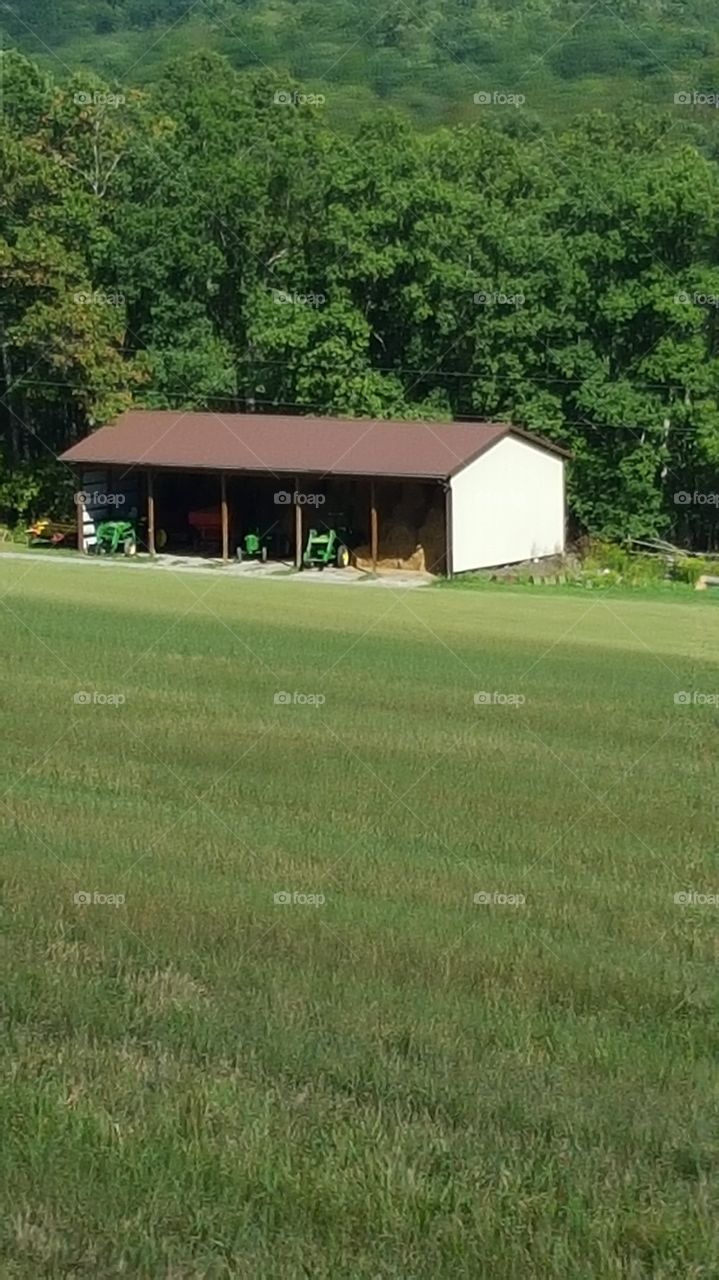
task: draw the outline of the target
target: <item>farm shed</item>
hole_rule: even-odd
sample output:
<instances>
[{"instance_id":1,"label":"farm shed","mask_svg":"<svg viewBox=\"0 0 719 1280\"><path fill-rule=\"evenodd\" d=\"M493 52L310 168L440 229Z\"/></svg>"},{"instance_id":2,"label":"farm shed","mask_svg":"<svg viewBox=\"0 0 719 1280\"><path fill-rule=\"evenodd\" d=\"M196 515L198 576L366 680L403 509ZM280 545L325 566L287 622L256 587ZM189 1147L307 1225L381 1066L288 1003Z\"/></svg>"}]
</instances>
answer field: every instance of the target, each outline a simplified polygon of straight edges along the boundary
<instances>
[{"instance_id":1,"label":"farm shed","mask_svg":"<svg viewBox=\"0 0 719 1280\"><path fill-rule=\"evenodd\" d=\"M142 520L149 552L197 550L229 558L249 528L265 532L276 555L299 564L308 529L340 524L360 567L405 567L450 574L562 553L565 541L565 450L508 424L463 422L437 423L203 412L129 411L61 454L61 460L78 468L78 530L83 551L92 547L96 520L132 514Z\"/></svg>"}]
</instances>

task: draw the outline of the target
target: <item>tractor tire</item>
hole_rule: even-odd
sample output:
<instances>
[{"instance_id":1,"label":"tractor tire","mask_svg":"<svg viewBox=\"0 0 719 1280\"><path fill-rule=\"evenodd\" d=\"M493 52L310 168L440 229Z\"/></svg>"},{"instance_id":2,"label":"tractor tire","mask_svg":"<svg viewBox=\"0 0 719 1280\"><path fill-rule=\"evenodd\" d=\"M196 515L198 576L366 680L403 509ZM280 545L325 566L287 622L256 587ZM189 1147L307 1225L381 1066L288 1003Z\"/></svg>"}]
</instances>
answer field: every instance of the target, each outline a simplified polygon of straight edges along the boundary
<instances>
[{"instance_id":1,"label":"tractor tire","mask_svg":"<svg viewBox=\"0 0 719 1280\"><path fill-rule=\"evenodd\" d=\"M344 544L340 544L337 548L335 559L336 567L341 568L345 568L349 567L350 561L350 556L349 549Z\"/></svg>"}]
</instances>

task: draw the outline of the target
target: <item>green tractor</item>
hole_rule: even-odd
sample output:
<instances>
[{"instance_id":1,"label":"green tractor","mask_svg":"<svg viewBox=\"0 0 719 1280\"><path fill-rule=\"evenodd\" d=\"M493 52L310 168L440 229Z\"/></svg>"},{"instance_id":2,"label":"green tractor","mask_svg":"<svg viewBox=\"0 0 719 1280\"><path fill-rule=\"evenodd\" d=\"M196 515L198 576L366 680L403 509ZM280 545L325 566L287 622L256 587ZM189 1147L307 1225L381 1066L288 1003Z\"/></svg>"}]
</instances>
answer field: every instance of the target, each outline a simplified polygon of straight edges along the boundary
<instances>
[{"instance_id":1,"label":"green tractor","mask_svg":"<svg viewBox=\"0 0 719 1280\"><path fill-rule=\"evenodd\" d=\"M102 555L114 554L121 550L125 556L134 556L137 551L137 533L135 525L129 521L105 521L98 524L96 528L96 543L94 549L95 554Z\"/></svg>"},{"instance_id":2,"label":"green tractor","mask_svg":"<svg viewBox=\"0 0 719 1280\"><path fill-rule=\"evenodd\" d=\"M256 529L245 534L240 545L236 549L236 560L241 563L245 559L258 559L264 563L268 557L268 540Z\"/></svg>"},{"instance_id":3,"label":"green tractor","mask_svg":"<svg viewBox=\"0 0 719 1280\"><path fill-rule=\"evenodd\" d=\"M322 531L312 528L309 532L306 546L303 556L303 568L315 567L322 571L328 564L339 568L347 568L350 563L350 552L348 546L342 540L340 532L337 528L328 528Z\"/></svg>"}]
</instances>

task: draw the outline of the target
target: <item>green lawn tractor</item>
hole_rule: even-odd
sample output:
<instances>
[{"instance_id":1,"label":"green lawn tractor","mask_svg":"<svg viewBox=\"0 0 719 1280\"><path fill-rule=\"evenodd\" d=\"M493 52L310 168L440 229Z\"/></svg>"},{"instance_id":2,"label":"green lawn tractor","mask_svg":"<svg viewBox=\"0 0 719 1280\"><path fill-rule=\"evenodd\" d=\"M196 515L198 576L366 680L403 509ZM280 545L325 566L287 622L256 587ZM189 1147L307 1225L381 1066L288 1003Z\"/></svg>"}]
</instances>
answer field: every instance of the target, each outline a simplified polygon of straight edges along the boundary
<instances>
[{"instance_id":1,"label":"green lawn tractor","mask_svg":"<svg viewBox=\"0 0 719 1280\"><path fill-rule=\"evenodd\" d=\"M125 556L135 556L137 549L137 533L135 525L129 521L105 521L98 524L96 528L96 543L94 549L95 553L99 555L114 554L121 551Z\"/></svg>"},{"instance_id":2,"label":"green lawn tractor","mask_svg":"<svg viewBox=\"0 0 719 1280\"><path fill-rule=\"evenodd\" d=\"M320 531L312 527L309 533L303 557L303 568L310 568L315 567L322 571L328 565L346 569L350 563L350 554L348 546L342 540L339 529L331 528Z\"/></svg>"},{"instance_id":3,"label":"green lawn tractor","mask_svg":"<svg viewBox=\"0 0 719 1280\"><path fill-rule=\"evenodd\" d=\"M256 529L245 534L240 545L236 549L236 560L241 563L245 559L258 559L264 563L268 557L268 539Z\"/></svg>"}]
</instances>

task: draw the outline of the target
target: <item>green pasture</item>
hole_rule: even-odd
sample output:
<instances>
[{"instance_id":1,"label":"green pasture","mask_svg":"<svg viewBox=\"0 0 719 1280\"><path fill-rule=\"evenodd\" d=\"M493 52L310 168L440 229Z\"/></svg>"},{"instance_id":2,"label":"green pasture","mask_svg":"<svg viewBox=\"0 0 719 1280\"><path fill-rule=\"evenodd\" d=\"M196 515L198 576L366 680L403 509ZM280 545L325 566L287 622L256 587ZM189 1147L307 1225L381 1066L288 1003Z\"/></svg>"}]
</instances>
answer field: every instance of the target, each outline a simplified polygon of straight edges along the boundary
<instances>
[{"instance_id":1,"label":"green pasture","mask_svg":"<svg viewBox=\"0 0 719 1280\"><path fill-rule=\"evenodd\" d=\"M719 1275L716 1241L717 860L718 614L709 601L521 589L409 590L285 581L249 582L108 565L0 558L3 747L0 774L0 1188L1 1280L56 1278L404 1280L665 1280Z\"/></svg>"}]
</instances>

